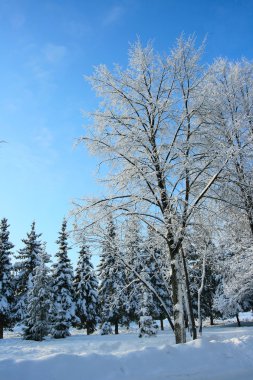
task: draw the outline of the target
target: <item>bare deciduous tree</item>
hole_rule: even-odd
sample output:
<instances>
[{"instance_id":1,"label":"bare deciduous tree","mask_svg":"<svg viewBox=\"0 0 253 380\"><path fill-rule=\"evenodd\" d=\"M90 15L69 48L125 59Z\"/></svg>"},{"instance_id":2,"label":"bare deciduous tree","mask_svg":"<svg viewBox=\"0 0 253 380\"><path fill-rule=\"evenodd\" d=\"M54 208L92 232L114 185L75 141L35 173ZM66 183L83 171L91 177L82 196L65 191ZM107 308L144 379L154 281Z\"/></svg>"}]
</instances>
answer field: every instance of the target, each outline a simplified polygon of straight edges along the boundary
<instances>
[{"instance_id":1,"label":"bare deciduous tree","mask_svg":"<svg viewBox=\"0 0 253 380\"><path fill-rule=\"evenodd\" d=\"M75 215L86 229L93 226L111 212L117 215L135 215L152 228L154 219L160 226L158 231L166 241L170 260L175 339L177 343L185 342L185 332L182 287L182 280L187 281L188 275L183 276L180 269L181 249L186 230L196 209L201 206L209 190L220 175L230 156L232 151L226 151L226 157L217 145L217 134L209 134L209 126L206 122L208 110L205 105L204 83L207 74L199 62L204 47L195 48L195 38L191 37L187 39L180 37L176 46L168 56L160 56L154 52L151 43L143 48L139 41L132 46L129 53L129 64L125 70L116 65L111 72L105 65L98 66L89 80L98 96L103 99L99 109L91 115L93 121L86 129L86 135L80 138L80 142L84 142L93 153L101 157L101 163L106 165L104 183L108 185L108 195L99 199L87 199L76 203ZM188 306L192 305L187 292Z\"/></svg>"}]
</instances>

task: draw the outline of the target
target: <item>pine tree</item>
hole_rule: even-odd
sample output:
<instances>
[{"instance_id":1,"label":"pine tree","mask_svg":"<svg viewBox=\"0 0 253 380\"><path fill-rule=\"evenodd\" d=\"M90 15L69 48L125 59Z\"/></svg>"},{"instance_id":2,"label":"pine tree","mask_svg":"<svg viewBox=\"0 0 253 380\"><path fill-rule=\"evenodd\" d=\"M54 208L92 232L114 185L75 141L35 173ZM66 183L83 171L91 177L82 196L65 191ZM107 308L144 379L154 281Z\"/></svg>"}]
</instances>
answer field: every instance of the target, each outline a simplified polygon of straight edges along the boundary
<instances>
[{"instance_id":1,"label":"pine tree","mask_svg":"<svg viewBox=\"0 0 253 380\"><path fill-rule=\"evenodd\" d=\"M24 247L18 251L18 255L16 257L17 261L14 267L16 273L15 284L15 291L16 301L14 311L14 317L17 322L21 322L25 319L26 315L27 299L27 295L30 281L35 273L35 268L40 264L40 260L39 256L43 253L43 243L39 239L41 236L41 234L37 234L35 230L35 222L33 222L31 226L31 232L27 234L27 238L23 239ZM46 260L49 260L48 256Z\"/></svg>"},{"instance_id":2,"label":"pine tree","mask_svg":"<svg viewBox=\"0 0 253 380\"><path fill-rule=\"evenodd\" d=\"M113 333L112 329L111 324L110 322L104 322L102 326L101 327L100 334L103 335L108 335L113 334Z\"/></svg>"},{"instance_id":3,"label":"pine tree","mask_svg":"<svg viewBox=\"0 0 253 380\"><path fill-rule=\"evenodd\" d=\"M201 303L202 309L203 317L210 318L210 324L213 325L215 317L220 317L220 313L215 309L215 295L221 281L221 275L218 270L212 257L208 257L206 263L205 275L204 286L202 294L202 305Z\"/></svg>"},{"instance_id":4,"label":"pine tree","mask_svg":"<svg viewBox=\"0 0 253 380\"><path fill-rule=\"evenodd\" d=\"M14 246L9 240L8 222L6 218L2 218L0 226L0 339L4 338L3 337L3 327L10 325L11 319L11 311L13 303L13 298L14 294L12 273L11 254L12 254L11 250Z\"/></svg>"},{"instance_id":5,"label":"pine tree","mask_svg":"<svg viewBox=\"0 0 253 380\"><path fill-rule=\"evenodd\" d=\"M55 338L64 338L70 335L69 329L72 324L76 322L74 297L73 280L73 271L71 263L68 257L69 248L68 243L67 223L64 218L58 240L56 241L59 246L58 252L56 253L57 263L53 265L53 283L54 305L52 336Z\"/></svg>"},{"instance_id":6,"label":"pine tree","mask_svg":"<svg viewBox=\"0 0 253 380\"><path fill-rule=\"evenodd\" d=\"M169 291L169 264L166 260L166 256L164 253L164 246L163 242L154 231L153 228L148 228L148 234L147 239L145 244L146 258L146 262L145 266L148 272L149 278L150 283L154 289L164 302L168 311L169 309L172 315L172 304L171 295ZM150 309L151 314L154 319L160 319L161 328L163 331L163 320L166 316L165 312L162 306L160 301L153 295L153 302Z\"/></svg>"},{"instance_id":7,"label":"pine tree","mask_svg":"<svg viewBox=\"0 0 253 380\"><path fill-rule=\"evenodd\" d=\"M52 291L51 280L49 276L49 270L45 264L45 255L42 253L40 256L40 263L36 266L35 270L35 274L31 280L28 292L27 299L27 315L24 321L25 327L23 333L23 338L29 340L42 341L45 336L49 334L50 328L50 312L52 305Z\"/></svg>"},{"instance_id":8,"label":"pine tree","mask_svg":"<svg viewBox=\"0 0 253 380\"><path fill-rule=\"evenodd\" d=\"M91 334L95 331L98 318L98 281L95 273L94 268L91 262L91 255L89 251L89 248L84 240L79 253L79 257L76 270L76 274L74 280L74 286L76 306L76 314L80 320L80 324L79 326L87 329L87 334Z\"/></svg>"},{"instance_id":9,"label":"pine tree","mask_svg":"<svg viewBox=\"0 0 253 380\"><path fill-rule=\"evenodd\" d=\"M107 224L107 228L102 245L102 251L100 263L98 268L100 281L99 292L100 311L102 322L110 322L115 325L115 334L118 334L118 327L120 322L124 324L124 317L126 313L126 302L124 290L125 286L124 268L121 262L117 240L115 226L111 216Z\"/></svg>"},{"instance_id":10,"label":"pine tree","mask_svg":"<svg viewBox=\"0 0 253 380\"><path fill-rule=\"evenodd\" d=\"M152 316L152 314L154 303L153 295L142 282L139 286L140 289L139 308L140 306L139 317L148 316ZM151 278L149 270L145 267L143 266L141 273L142 278L146 283L151 284Z\"/></svg>"},{"instance_id":11,"label":"pine tree","mask_svg":"<svg viewBox=\"0 0 253 380\"><path fill-rule=\"evenodd\" d=\"M124 258L131 268L133 268L136 272L140 274L142 270L142 253L143 243L140 231L140 224L136 218L133 217L126 221L125 227L124 246ZM140 301L142 292L140 282L136 277L132 270L126 268L126 276L127 286L126 290L128 299L127 310L130 321L138 321L140 314Z\"/></svg>"}]
</instances>

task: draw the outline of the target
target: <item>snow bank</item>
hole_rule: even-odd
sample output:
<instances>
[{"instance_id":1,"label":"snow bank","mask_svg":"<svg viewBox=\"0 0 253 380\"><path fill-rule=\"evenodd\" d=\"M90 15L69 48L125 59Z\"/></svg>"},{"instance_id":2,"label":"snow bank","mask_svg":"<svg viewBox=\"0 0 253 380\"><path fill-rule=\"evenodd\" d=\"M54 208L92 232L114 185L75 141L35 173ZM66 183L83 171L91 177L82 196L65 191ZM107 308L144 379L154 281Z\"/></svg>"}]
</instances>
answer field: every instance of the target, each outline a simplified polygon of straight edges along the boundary
<instances>
[{"instance_id":1,"label":"snow bank","mask_svg":"<svg viewBox=\"0 0 253 380\"><path fill-rule=\"evenodd\" d=\"M253 327L247 327L241 328L215 327L205 329L204 338L182 345L176 345L172 344L174 337L167 332L160 332L157 337L139 339L135 333L123 333L117 336L101 336L97 335L86 336L79 333L68 338L59 340L49 339L40 343L36 342L25 341L16 337L10 337L0 342L0 380L7 380L131 380L173 380L177 379L200 380L253 380Z\"/></svg>"}]
</instances>

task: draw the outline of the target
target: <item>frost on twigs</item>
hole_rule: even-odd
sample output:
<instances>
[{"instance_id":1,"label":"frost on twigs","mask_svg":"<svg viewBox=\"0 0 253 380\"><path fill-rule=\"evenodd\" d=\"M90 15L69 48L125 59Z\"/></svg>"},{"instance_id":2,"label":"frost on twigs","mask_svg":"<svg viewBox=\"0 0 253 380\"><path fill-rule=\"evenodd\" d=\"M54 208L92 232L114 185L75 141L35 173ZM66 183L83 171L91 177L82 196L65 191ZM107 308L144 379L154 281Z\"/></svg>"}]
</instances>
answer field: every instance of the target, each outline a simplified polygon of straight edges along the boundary
<instances>
[{"instance_id":1,"label":"frost on twigs","mask_svg":"<svg viewBox=\"0 0 253 380\"><path fill-rule=\"evenodd\" d=\"M194 322L187 264L187 257L182 257L182 265L177 265L187 236L196 226L196 215L200 212L206 214L211 208L210 198L230 202L227 194L223 195L220 190L228 183L234 199L232 204L242 203L237 194L242 194L246 212L253 232L252 211L253 207L252 188L252 168L248 158L252 151L252 78L251 64L225 65L221 62L208 68L201 65L201 56L204 44L196 49L194 36L185 39L183 35L177 41L175 48L166 56L156 54L150 43L147 47L142 47L139 41L131 46L128 66L124 69L116 66L111 71L104 65L98 66L89 80L101 101L100 107L91 115L93 121L87 125L85 136L80 138L93 153L100 157L99 170L100 178L106 186L107 193L99 199L87 199L78 203L74 212L79 229L94 230L94 225L102 223L110 213L118 220L134 216L150 227L155 226L155 232L165 240L170 263L172 300L175 320L179 321L175 330L176 342L183 343L184 317L183 299L188 304L189 318ZM181 288L184 294L181 298Z\"/></svg>"}]
</instances>

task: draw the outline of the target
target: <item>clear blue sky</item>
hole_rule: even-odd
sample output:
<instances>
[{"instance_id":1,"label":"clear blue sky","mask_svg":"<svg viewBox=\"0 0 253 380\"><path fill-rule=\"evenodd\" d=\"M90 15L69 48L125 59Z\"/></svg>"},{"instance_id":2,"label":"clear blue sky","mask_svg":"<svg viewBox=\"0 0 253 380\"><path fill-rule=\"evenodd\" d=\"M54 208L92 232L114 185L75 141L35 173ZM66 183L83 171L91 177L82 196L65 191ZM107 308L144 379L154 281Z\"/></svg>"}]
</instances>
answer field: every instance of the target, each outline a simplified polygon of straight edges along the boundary
<instances>
[{"instance_id":1,"label":"clear blue sky","mask_svg":"<svg viewBox=\"0 0 253 380\"><path fill-rule=\"evenodd\" d=\"M74 142L83 132L83 122L81 110L89 111L96 106L97 100L82 76L91 73L95 64L104 63L111 65L115 63L126 64L129 42L134 42L138 35L145 44L149 39L154 41L155 48L161 52L168 50L182 32L189 34L196 33L199 42L208 35L205 61L210 62L217 56L225 56L231 59L238 59L244 56L249 59L253 59L253 0L92 0L0 0L0 139L8 142L0 145L0 171L1 175L0 198L0 218L7 217L11 225L11 238L18 249L21 245L20 241L29 230L32 221L36 219L38 232L43 232L43 237L48 243L49 253L54 254L56 249L55 242L63 218L71 208L71 199L87 195L95 195L98 190L95 178L95 159L90 157L84 148L73 149Z\"/></svg>"}]
</instances>

